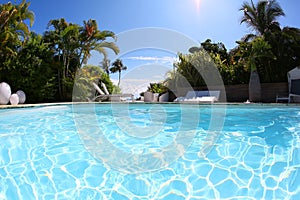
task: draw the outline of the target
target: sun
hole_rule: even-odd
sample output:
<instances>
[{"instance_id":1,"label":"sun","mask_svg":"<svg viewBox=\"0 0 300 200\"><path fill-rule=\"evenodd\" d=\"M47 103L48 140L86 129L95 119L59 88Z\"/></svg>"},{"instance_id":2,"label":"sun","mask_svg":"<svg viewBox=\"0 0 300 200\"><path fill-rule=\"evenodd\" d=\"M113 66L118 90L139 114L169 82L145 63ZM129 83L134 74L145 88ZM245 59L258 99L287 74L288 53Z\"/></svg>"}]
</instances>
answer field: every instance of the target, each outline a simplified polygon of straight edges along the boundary
<instances>
[{"instance_id":1,"label":"sun","mask_svg":"<svg viewBox=\"0 0 300 200\"><path fill-rule=\"evenodd\" d=\"M197 13L199 14L200 10L200 6L201 0L194 0L194 2L196 6Z\"/></svg>"}]
</instances>

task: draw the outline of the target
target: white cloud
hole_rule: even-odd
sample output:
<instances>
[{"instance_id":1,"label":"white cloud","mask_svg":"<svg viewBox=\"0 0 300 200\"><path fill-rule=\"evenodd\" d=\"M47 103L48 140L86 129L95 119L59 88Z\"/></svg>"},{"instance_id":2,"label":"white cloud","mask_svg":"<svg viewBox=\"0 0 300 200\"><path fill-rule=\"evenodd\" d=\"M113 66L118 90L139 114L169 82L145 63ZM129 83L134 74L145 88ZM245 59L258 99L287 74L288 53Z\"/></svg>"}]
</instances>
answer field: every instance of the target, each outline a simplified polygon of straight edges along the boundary
<instances>
[{"instance_id":1,"label":"white cloud","mask_svg":"<svg viewBox=\"0 0 300 200\"><path fill-rule=\"evenodd\" d=\"M161 64L166 64L173 65L174 62L178 60L177 59L176 57L165 56L163 57L159 57L143 56L134 56L130 57L126 57L122 59L127 60L144 61L153 61L150 63Z\"/></svg>"},{"instance_id":2,"label":"white cloud","mask_svg":"<svg viewBox=\"0 0 300 200\"><path fill-rule=\"evenodd\" d=\"M158 64L152 64L154 63L146 65L147 64L145 64L123 72L121 78L120 87L122 91L122 93L131 93L137 96L142 92L146 91L148 86L152 83L162 82L165 78L165 74L173 67L170 66ZM151 60L155 60L154 57L137 57L133 59L139 58L137 59L139 59L143 58L145 61L145 58ZM118 81L116 78L111 78L111 79L116 86Z\"/></svg>"},{"instance_id":3,"label":"white cloud","mask_svg":"<svg viewBox=\"0 0 300 200\"><path fill-rule=\"evenodd\" d=\"M120 86L122 93L130 93L136 95L134 96L138 96L141 92L145 92L150 84L151 83L157 82L161 82L161 79L121 79ZM112 81L116 86L118 82L118 80L112 79Z\"/></svg>"}]
</instances>

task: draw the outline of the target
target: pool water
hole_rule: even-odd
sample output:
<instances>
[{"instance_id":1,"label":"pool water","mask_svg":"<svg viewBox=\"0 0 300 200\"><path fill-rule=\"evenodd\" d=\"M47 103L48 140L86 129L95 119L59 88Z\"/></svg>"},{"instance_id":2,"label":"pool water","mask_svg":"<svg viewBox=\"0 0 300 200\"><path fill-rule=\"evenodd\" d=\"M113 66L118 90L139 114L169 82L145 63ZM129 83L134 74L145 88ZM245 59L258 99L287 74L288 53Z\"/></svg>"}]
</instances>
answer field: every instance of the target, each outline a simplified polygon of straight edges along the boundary
<instances>
[{"instance_id":1,"label":"pool water","mask_svg":"<svg viewBox=\"0 0 300 200\"><path fill-rule=\"evenodd\" d=\"M300 106L236 105L225 105L135 104L80 104L76 106L71 105L41 106L32 108L0 109L0 199L130 199L134 200L143 199L194 199L300 199Z\"/></svg>"}]
</instances>

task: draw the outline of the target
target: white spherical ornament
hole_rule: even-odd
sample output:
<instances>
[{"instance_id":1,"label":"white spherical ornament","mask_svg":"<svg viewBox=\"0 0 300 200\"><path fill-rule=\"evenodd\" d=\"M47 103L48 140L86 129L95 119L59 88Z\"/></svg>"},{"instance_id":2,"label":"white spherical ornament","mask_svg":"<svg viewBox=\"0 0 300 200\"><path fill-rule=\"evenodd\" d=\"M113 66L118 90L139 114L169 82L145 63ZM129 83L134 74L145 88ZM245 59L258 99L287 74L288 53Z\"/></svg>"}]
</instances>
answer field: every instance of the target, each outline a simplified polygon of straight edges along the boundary
<instances>
[{"instance_id":1,"label":"white spherical ornament","mask_svg":"<svg viewBox=\"0 0 300 200\"><path fill-rule=\"evenodd\" d=\"M8 103L10 99L11 93L11 89L9 85L7 83L3 82L1 83L0 84L0 104L4 104L4 105L8 104Z\"/></svg>"},{"instance_id":2,"label":"white spherical ornament","mask_svg":"<svg viewBox=\"0 0 300 200\"><path fill-rule=\"evenodd\" d=\"M18 95L19 99L19 104L23 104L24 103L26 99L26 95L25 94L22 90L19 90L15 93Z\"/></svg>"},{"instance_id":3,"label":"white spherical ornament","mask_svg":"<svg viewBox=\"0 0 300 200\"><path fill-rule=\"evenodd\" d=\"M16 94L12 94L10 98L10 104L13 105L17 105L19 102L19 96Z\"/></svg>"}]
</instances>

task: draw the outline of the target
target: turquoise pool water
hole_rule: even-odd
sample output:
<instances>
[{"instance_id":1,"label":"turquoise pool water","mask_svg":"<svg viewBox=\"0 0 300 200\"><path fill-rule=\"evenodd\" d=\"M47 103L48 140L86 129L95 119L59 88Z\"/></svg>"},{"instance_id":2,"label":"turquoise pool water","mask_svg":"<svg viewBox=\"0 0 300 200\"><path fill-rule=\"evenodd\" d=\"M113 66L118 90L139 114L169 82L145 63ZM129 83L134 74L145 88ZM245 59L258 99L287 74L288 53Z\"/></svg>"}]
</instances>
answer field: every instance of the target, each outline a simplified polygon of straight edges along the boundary
<instances>
[{"instance_id":1,"label":"turquoise pool water","mask_svg":"<svg viewBox=\"0 0 300 200\"><path fill-rule=\"evenodd\" d=\"M230 105L217 105L135 104L84 104L79 106L65 105L12 109L0 109L0 199L134 199L167 199L171 200L184 199L300 199L300 106Z\"/></svg>"}]
</instances>

